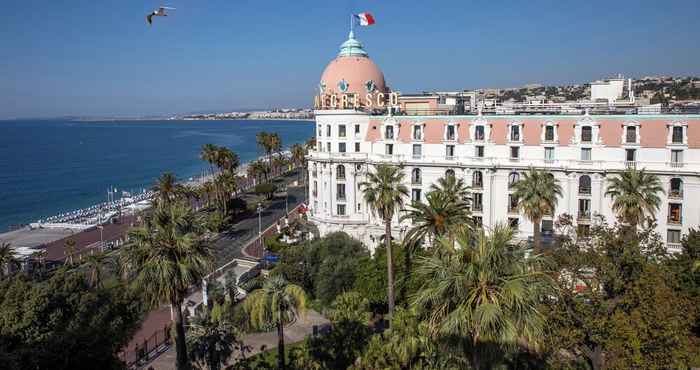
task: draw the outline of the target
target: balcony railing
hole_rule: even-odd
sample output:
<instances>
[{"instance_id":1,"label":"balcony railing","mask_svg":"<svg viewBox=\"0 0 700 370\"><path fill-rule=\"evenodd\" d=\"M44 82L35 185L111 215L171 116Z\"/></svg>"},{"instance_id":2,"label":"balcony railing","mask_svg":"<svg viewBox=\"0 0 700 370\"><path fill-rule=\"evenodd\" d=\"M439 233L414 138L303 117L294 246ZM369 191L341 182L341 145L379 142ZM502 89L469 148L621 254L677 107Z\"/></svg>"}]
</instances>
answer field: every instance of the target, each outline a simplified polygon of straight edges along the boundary
<instances>
[{"instance_id":1,"label":"balcony railing","mask_svg":"<svg viewBox=\"0 0 700 370\"><path fill-rule=\"evenodd\" d=\"M682 162L669 162L668 165L673 168L682 168L684 165L684 163Z\"/></svg>"},{"instance_id":2,"label":"balcony railing","mask_svg":"<svg viewBox=\"0 0 700 370\"><path fill-rule=\"evenodd\" d=\"M577 220L582 221L587 221L591 219L591 212L589 211L583 210L579 210L577 217Z\"/></svg>"},{"instance_id":3,"label":"balcony railing","mask_svg":"<svg viewBox=\"0 0 700 370\"><path fill-rule=\"evenodd\" d=\"M681 199L683 198L683 194L682 190L672 190L674 189L670 190L668 194L669 198L676 199Z\"/></svg>"},{"instance_id":4,"label":"balcony railing","mask_svg":"<svg viewBox=\"0 0 700 370\"><path fill-rule=\"evenodd\" d=\"M419 177L417 178L412 178L411 180L411 184L414 185L421 185L422 183L421 178Z\"/></svg>"},{"instance_id":5,"label":"balcony railing","mask_svg":"<svg viewBox=\"0 0 700 370\"><path fill-rule=\"evenodd\" d=\"M479 212L483 211L483 204L475 204L477 203L473 204L472 209L473 212Z\"/></svg>"},{"instance_id":6,"label":"balcony railing","mask_svg":"<svg viewBox=\"0 0 700 370\"><path fill-rule=\"evenodd\" d=\"M337 195L336 199L341 201L345 201L346 199L346 195L344 194L337 194Z\"/></svg>"},{"instance_id":7,"label":"balcony railing","mask_svg":"<svg viewBox=\"0 0 700 370\"><path fill-rule=\"evenodd\" d=\"M682 217L670 216L669 215L667 223L670 224L678 225L682 224Z\"/></svg>"},{"instance_id":8,"label":"balcony railing","mask_svg":"<svg viewBox=\"0 0 700 370\"><path fill-rule=\"evenodd\" d=\"M589 186L580 186L579 189L579 194L582 195L591 195L591 187Z\"/></svg>"},{"instance_id":9,"label":"balcony railing","mask_svg":"<svg viewBox=\"0 0 700 370\"><path fill-rule=\"evenodd\" d=\"M635 169L637 166L637 162L635 161L625 161L625 168L628 169Z\"/></svg>"},{"instance_id":10,"label":"balcony railing","mask_svg":"<svg viewBox=\"0 0 700 370\"><path fill-rule=\"evenodd\" d=\"M483 183L481 182L472 182L472 188L475 189L482 189L483 187Z\"/></svg>"}]
</instances>

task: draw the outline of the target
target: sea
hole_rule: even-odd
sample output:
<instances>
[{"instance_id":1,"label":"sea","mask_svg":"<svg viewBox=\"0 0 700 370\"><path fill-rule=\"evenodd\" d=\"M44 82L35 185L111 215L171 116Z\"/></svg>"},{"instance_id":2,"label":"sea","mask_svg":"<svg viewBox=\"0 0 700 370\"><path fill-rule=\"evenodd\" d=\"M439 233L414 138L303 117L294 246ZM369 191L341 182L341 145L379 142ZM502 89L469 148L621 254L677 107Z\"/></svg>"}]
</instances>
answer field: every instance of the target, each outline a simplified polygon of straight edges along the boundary
<instances>
[{"instance_id":1,"label":"sea","mask_svg":"<svg viewBox=\"0 0 700 370\"><path fill-rule=\"evenodd\" d=\"M110 189L116 189L116 200L124 192L135 194L153 186L157 177L164 172L172 172L181 180L202 175L210 167L198 157L202 145L209 143L229 148L239 155L242 163L254 160L263 154L256 144L255 136L260 130L279 133L285 148L295 143L303 143L313 136L314 124L310 121L226 120L206 121L177 120L155 121L104 121L96 122L61 120L19 120L15 121L0 121L0 233L8 231L11 226L24 224L61 213L86 207L106 201Z\"/></svg>"}]
</instances>

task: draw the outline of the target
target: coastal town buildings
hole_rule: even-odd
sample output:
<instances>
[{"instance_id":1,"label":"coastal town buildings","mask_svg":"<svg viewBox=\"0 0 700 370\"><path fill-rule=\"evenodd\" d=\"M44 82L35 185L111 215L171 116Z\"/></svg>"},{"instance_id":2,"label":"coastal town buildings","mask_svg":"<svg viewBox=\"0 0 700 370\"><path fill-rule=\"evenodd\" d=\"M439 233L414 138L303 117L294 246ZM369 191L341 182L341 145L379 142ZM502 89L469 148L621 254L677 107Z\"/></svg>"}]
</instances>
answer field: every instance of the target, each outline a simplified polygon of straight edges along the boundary
<instances>
[{"instance_id":1,"label":"coastal town buildings","mask_svg":"<svg viewBox=\"0 0 700 370\"><path fill-rule=\"evenodd\" d=\"M546 169L558 179L564 191L554 212L542 222L543 233L552 232L555 220L562 214L571 215L581 235L602 218L610 222L615 219L610 200L605 194L607 180L628 168L644 169L657 175L661 180L665 191L657 217L657 229L673 252L679 250L681 236L700 223L700 191L700 116L697 111L669 110L659 106L643 106L631 99L619 100L624 93L629 97L631 83L622 80L599 91L607 101L587 101L555 103L543 101L505 104L495 99L478 99L473 93L432 93L408 95L389 88L383 74L352 33L322 73L315 99L316 147L308 156L310 218L324 234L335 231L345 231L373 248L384 233L381 220L372 215L363 199L360 185L375 165L384 163L400 166L405 174L405 184L411 192L407 203L424 200L431 184L447 173L459 177L472 187L472 214L476 223L488 227L500 222L509 224L518 230L519 237L526 239L532 235L532 223L516 209L510 186L530 168ZM407 221L399 222L400 213L393 221L393 235L402 238L409 226Z\"/></svg>"}]
</instances>

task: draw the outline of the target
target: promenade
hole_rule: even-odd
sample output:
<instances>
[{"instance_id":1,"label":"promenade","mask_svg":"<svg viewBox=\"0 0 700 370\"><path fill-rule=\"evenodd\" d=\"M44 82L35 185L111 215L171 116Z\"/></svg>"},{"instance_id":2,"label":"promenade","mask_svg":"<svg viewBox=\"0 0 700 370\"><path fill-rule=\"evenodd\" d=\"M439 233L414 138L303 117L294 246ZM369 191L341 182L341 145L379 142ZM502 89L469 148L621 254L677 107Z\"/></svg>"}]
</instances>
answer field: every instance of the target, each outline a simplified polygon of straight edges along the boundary
<instances>
[{"instance_id":1,"label":"promenade","mask_svg":"<svg viewBox=\"0 0 700 370\"><path fill-rule=\"evenodd\" d=\"M252 247L260 244L255 242L258 235L258 213L248 215L234 224L231 228L219 234L212 242L215 258L216 269L235 259L255 259L249 254L258 254L259 248ZM157 342L158 337L163 338L164 329L170 324L171 320L169 306L163 306L149 313L134 337L125 349L123 358L129 363L136 357L135 350L143 347L146 342L151 350L151 343ZM264 209L260 216L263 231L269 229L285 216L287 208L290 212L305 201L305 186L289 186L286 202L284 196L276 196L268 207ZM279 184L290 184L297 180L297 171L294 171L276 180ZM152 366L156 362L160 363L168 360L160 360L170 358L167 352L145 367ZM201 289L197 289L190 297L201 297ZM170 369L174 368L174 361L170 363L159 368ZM304 326L305 330L311 330L311 326ZM248 249L248 255L243 249L251 245ZM310 322L314 325L319 324L315 321Z\"/></svg>"}]
</instances>

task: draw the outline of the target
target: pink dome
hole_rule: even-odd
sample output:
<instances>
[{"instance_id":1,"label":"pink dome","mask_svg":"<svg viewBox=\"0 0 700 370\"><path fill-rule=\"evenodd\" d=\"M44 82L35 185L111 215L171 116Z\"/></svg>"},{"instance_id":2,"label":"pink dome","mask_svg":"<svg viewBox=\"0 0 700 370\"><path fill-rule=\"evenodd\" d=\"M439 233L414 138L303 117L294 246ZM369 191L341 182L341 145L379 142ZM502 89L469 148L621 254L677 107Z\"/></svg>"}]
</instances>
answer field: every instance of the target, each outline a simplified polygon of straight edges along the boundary
<instances>
[{"instance_id":1,"label":"pink dome","mask_svg":"<svg viewBox=\"0 0 700 370\"><path fill-rule=\"evenodd\" d=\"M357 93L360 97L364 97L368 93L386 92L384 75L375 63L367 57L359 56L339 56L329 63L325 69L321 77L320 88L323 94L352 94ZM348 88L342 92L343 80Z\"/></svg>"}]
</instances>

